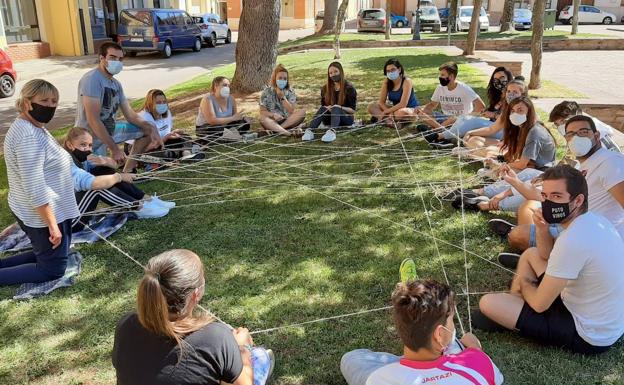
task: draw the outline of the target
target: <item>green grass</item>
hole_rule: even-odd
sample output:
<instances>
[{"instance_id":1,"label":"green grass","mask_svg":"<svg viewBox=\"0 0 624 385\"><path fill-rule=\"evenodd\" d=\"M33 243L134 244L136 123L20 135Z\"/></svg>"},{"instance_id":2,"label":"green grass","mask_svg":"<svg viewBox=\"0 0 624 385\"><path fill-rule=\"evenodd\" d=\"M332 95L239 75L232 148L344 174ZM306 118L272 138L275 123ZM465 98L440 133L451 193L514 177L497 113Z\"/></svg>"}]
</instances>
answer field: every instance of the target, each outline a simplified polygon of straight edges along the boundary
<instances>
[{"instance_id":1,"label":"green grass","mask_svg":"<svg viewBox=\"0 0 624 385\"><path fill-rule=\"evenodd\" d=\"M442 262L456 291L461 292L464 286L464 253L458 248L439 243L439 254L430 238L424 209L430 210L434 236L456 245L463 243L462 231L465 225L467 249L490 259L505 247L486 227L487 215L467 213L464 223L457 212L433 199L429 182L456 184L459 178L457 163L453 158L427 159L431 152L421 140L405 140L416 174L410 172L394 129L378 128L342 135L331 145L295 142L282 139L247 146L215 147L210 155L222 157L196 167L195 172L173 172L166 175L179 183L159 181L141 185L147 192L170 193L179 205L198 204L173 210L166 218L130 222L110 240L143 263L158 253L173 248L188 248L198 253L204 261L207 276L206 293L201 303L230 323L257 330L388 305L402 258L414 257L420 276L443 280ZM0 384L113 384L115 380L110 358L116 321L133 308L141 269L108 245L101 243L77 248L85 257L82 273L74 286L33 301L17 302L10 300L15 288L0 288L0 367ZM253 336L256 343L272 347L278 358L273 384L344 384L339 371L340 356L349 350L363 347L400 354L402 349L387 311ZM585 358L538 346L511 334L478 333L485 349L504 373L508 384L619 384L624 372L621 345L601 357ZM427 100L436 86L438 63L452 59L460 62L460 77L483 95L487 77L458 57L449 57L435 50L403 50L398 57L414 79L420 100ZM358 88L359 112L363 117L366 103L375 99L382 76L380 70L391 50L348 50L342 60L348 77ZM290 70L302 104L310 111L317 106L319 89L332 53L320 52L279 57ZM476 257L468 257L470 292L504 290L511 276ZM228 66L177 87L170 93L194 93L203 88L216 73L231 74L233 67ZM348 156L335 157L312 163L318 156L336 155L335 151L381 145L388 145L382 152L379 147ZM461 296L457 307L466 325L467 303ZM224 191L219 189L247 189L191 199L195 195ZM474 175L476 164L463 168L463 179ZM0 218L3 226L11 220L4 209ZM196 191L176 192L192 187L179 182L196 184ZM470 305L475 306L479 296L472 296ZM186 121L178 121L179 127L188 128ZM364 209L355 209L336 199ZM374 176L376 166L382 174Z\"/></svg>"},{"instance_id":2,"label":"green grass","mask_svg":"<svg viewBox=\"0 0 624 385\"><path fill-rule=\"evenodd\" d=\"M334 34L317 36L312 35L298 39L289 40L285 42L280 43L279 48L281 49L321 42L333 42ZM544 31L544 39L571 39L611 37L608 35L595 34L587 33L580 33L576 35L570 35L567 31L552 30ZM496 32L484 32L479 35L479 39L531 39L531 31L513 31L504 33ZM378 41L385 40L385 33L343 33L341 36L341 42L354 41ZM423 32L420 37L427 40L434 39L447 40L447 34L443 32L439 33ZM391 34L391 40L411 40L413 35L402 33L401 34ZM467 39L467 32L458 32L451 35L451 40L463 40Z\"/></svg>"}]
</instances>

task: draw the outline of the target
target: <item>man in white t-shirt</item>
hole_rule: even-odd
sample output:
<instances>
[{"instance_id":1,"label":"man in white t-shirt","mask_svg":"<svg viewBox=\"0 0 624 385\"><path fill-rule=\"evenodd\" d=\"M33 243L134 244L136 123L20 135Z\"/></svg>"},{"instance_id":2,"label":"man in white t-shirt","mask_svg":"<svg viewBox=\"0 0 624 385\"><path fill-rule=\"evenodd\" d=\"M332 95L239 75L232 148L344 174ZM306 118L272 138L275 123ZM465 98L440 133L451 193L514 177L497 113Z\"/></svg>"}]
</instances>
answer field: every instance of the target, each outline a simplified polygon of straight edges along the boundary
<instances>
[{"instance_id":1,"label":"man in white t-shirt","mask_svg":"<svg viewBox=\"0 0 624 385\"><path fill-rule=\"evenodd\" d=\"M462 82L457 80L458 70L457 64L453 62L448 62L439 67L439 80L440 84L435 90L430 102L417 112L419 116L427 126L434 129L448 127L454 123L457 117L475 112L479 114L484 111L486 107L482 100L472 88ZM439 134L435 133L425 136L428 142L440 141L445 139ZM433 111L439 107L442 111L442 115L436 115Z\"/></svg>"},{"instance_id":2,"label":"man in white t-shirt","mask_svg":"<svg viewBox=\"0 0 624 385\"><path fill-rule=\"evenodd\" d=\"M397 285L392 297L394 324L404 346L402 357L388 353L359 349L346 353L341 360L341 371L348 385L407 385L427 383L442 385L468 385L477 384L498 385L503 383L503 376L488 356L482 351L480 342L472 333L466 333L460 341L466 349L456 342L456 332L453 320L454 312L454 293L448 285L431 280L414 280L410 279Z\"/></svg>"},{"instance_id":3,"label":"man in white t-shirt","mask_svg":"<svg viewBox=\"0 0 624 385\"><path fill-rule=\"evenodd\" d=\"M542 209L535 212L537 247L528 249L521 255L510 293L484 295L479 304L482 314L499 325L511 330L519 330L521 335L543 344L559 347L581 354L597 354L607 351L624 333L624 259L621 254L624 249L624 242L611 222L599 214L588 212L588 186L582 172L566 164L548 169L542 176ZM549 232L549 224L560 224L563 230L555 240ZM474 326L488 329L487 322L474 322Z\"/></svg>"}]
</instances>

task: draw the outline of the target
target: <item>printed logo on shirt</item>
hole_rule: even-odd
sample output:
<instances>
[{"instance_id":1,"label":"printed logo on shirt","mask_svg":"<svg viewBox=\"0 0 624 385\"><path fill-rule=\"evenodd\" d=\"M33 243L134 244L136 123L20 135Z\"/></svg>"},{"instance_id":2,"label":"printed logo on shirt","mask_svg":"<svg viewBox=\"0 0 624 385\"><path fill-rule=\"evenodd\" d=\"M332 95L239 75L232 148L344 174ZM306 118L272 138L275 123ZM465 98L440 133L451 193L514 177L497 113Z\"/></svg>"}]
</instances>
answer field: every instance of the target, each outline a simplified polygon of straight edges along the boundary
<instances>
[{"instance_id":1,"label":"printed logo on shirt","mask_svg":"<svg viewBox=\"0 0 624 385\"><path fill-rule=\"evenodd\" d=\"M437 375L430 377L423 378L422 382L420 383L428 383L436 381L438 381L450 378L453 374L452 372L445 372L447 373L441 375Z\"/></svg>"}]
</instances>

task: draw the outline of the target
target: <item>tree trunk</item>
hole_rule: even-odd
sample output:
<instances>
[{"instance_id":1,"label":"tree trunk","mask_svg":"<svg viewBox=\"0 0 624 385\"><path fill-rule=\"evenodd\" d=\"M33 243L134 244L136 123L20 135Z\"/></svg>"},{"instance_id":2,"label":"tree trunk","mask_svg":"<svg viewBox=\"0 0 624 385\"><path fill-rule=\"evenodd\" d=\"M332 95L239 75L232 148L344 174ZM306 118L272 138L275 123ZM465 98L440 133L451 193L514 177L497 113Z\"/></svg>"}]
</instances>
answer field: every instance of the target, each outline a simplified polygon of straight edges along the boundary
<instances>
[{"instance_id":1,"label":"tree trunk","mask_svg":"<svg viewBox=\"0 0 624 385\"><path fill-rule=\"evenodd\" d=\"M501 32L511 31L513 28L514 1L515 0L505 0L503 12L501 19L500 33Z\"/></svg>"},{"instance_id":2,"label":"tree trunk","mask_svg":"<svg viewBox=\"0 0 624 385\"><path fill-rule=\"evenodd\" d=\"M232 87L235 91L245 94L256 92L262 89L266 85L276 62L281 0L243 0L238 39L235 52L236 64L235 74L232 80Z\"/></svg>"},{"instance_id":3,"label":"tree trunk","mask_svg":"<svg viewBox=\"0 0 624 385\"><path fill-rule=\"evenodd\" d=\"M574 0L573 5L573 9L572 28L571 33L572 35L576 35L578 31L579 11L581 1L579 0Z\"/></svg>"},{"instance_id":4,"label":"tree trunk","mask_svg":"<svg viewBox=\"0 0 624 385\"><path fill-rule=\"evenodd\" d=\"M320 29L316 34L329 34L333 32L336 24L336 18L338 6L338 0L324 0L324 10L323 23Z\"/></svg>"},{"instance_id":5,"label":"tree trunk","mask_svg":"<svg viewBox=\"0 0 624 385\"><path fill-rule=\"evenodd\" d=\"M457 16L458 4L458 0L451 0L449 14L449 18L447 24L447 28L451 27L451 32L457 32Z\"/></svg>"},{"instance_id":6,"label":"tree trunk","mask_svg":"<svg viewBox=\"0 0 624 385\"><path fill-rule=\"evenodd\" d=\"M540 76L542 60L542 50L544 26L544 22L545 0L535 0L532 19L532 34L531 47L532 67L529 85L529 89L539 89L541 86L541 81Z\"/></svg>"},{"instance_id":7,"label":"tree trunk","mask_svg":"<svg viewBox=\"0 0 624 385\"><path fill-rule=\"evenodd\" d=\"M466 49L463 54L466 55L474 55L476 44L477 37L480 29L480 21L479 23L480 12L482 4L482 0L473 0L473 9L470 27L467 39L467 44Z\"/></svg>"},{"instance_id":8,"label":"tree trunk","mask_svg":"<svg viewBox=\"0 0 624 385\"><path fill-rule=\"evenodd\" d=\"M337 17L336 24L335 28L334 47L335 54L334 59L341 59L340 42L340 35L342 30L341 26L345 18L349 0L342 0L337 12Z\"/></svg>"},{"instance_id":9,"label":"tree trunk","mask_svg":"<svg viewBox=\"0 0 624 385\"><path fill-rule=\"evenodd\" d=\"M385 8L386 12L385 39L390 41L391 27L391 10L392 12L391 5L391 0L386 0L386 4Z\"/></svg>"}]
</instances>

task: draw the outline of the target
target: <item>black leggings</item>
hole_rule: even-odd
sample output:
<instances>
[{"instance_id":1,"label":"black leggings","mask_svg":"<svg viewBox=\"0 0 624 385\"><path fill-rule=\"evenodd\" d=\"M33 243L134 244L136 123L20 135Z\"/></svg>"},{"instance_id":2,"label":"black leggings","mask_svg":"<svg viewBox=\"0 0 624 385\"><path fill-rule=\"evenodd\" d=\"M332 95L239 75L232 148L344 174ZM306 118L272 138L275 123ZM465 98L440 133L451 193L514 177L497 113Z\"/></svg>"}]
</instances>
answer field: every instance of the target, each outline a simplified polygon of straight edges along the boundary
<instances>
[{"instance_id":1,"label":"black leggings","mask_svg":"<svg viewBox=\"0 0 624 385\"><path fill-rule=\"evenodd\" d=\"M236 128L239 133L244 133L250 131L251 125L248 121L244 120L237 120L224 125L211 125L207 124L200 126L196 126L196 136L201 139L197 140L202 144L206 144L219 138L223 134L224 128Z\"/></svg>"},{"instance_id":2,"label":"black leggings","mask_svg":"<svg viewBox=\"0 0 624 385\"><path fill-rule=\"evenodd\" d=\"M337 107L332 107L331 110L325 106L321 106L310 124L310 128L318 128L320 125L322 123L333 128L345 128L349 126L353 125L354 121L353 115L349 114L341 108Z\"/></svg>"}]
</instances>

